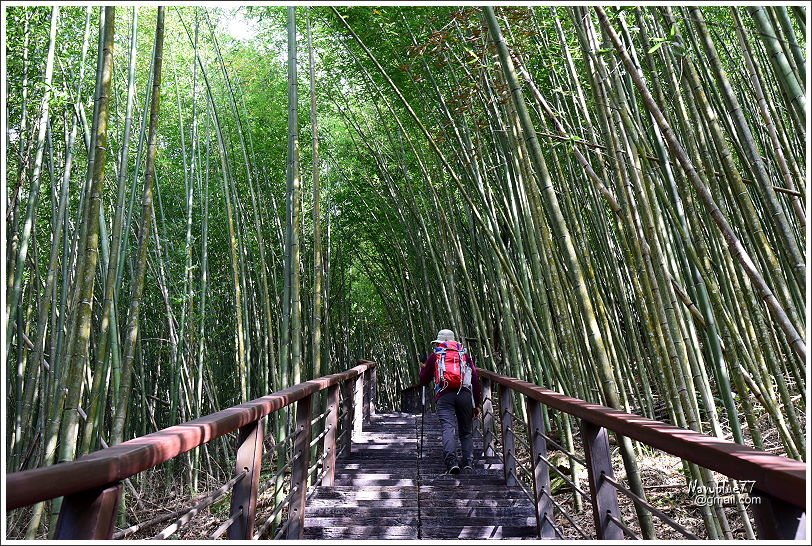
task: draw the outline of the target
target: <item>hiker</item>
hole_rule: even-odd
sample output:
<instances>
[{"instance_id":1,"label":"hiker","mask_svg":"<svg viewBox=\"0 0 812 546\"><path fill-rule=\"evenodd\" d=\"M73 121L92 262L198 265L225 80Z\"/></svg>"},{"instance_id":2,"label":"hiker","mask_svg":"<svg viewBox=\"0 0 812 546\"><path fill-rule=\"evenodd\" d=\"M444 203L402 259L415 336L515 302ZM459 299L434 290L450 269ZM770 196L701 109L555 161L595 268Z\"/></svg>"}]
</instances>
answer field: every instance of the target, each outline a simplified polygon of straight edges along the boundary
<instances>
[{"instance_id":1,"label":"hiker","mask_svg":"<svg viewBox=\"0 0 812 546\"><path fill-rule=\"evenodd\" d=\"M478 373L471 357L460 343L456 341L454 332L448 329L441 329L433 343L434 351L421 365L419 380L420 385L426 385L434 378L435 385L436 410L442 426L442 439L444 460L448 474L458 474L461 468L466 473L472 472L473 438L473 418L479 415L482 402L481 386ZM462 461L457 461L455 428L458 432L462 450Z\"/></svg>"}]
</instances>

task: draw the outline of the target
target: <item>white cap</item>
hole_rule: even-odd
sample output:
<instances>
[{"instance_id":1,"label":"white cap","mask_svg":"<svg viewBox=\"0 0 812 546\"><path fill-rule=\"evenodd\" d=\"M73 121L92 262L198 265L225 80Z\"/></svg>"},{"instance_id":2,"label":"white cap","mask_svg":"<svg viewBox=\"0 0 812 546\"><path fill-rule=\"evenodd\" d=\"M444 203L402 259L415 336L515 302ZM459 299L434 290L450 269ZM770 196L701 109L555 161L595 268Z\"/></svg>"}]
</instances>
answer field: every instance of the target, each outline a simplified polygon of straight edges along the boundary
<instances>
[{"instance_id":1,"label":"white cap","mask_svg":"<svg viewBox=\"0 0 812 546\"><path fill-rule=\"evenodd\" d=\"M449 329L441 329L437 335L437 339L433 340L432 343L440 343L448 341L455 341L455 335L453 331Z\"/></svg>"}]
</instances>

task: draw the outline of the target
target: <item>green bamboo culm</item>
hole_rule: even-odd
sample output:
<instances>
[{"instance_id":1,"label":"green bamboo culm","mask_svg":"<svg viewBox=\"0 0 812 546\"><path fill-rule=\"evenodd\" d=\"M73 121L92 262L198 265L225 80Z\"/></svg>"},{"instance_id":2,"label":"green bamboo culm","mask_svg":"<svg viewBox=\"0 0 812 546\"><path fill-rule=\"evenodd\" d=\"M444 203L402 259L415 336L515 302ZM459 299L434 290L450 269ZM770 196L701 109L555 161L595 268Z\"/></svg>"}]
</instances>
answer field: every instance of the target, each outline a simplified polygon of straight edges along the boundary
<instances>
[{"instance_id":1,"label":"green bamboo culm","mask_svg":"<svg viewBox=\"0 0 812 546\"><path fill-rule=\"evenodd\" d=\"M617 34L610 24L604 10L596 6L595 10L602 26L607 32L615 48L627 69L644 102L659 126L672 152L678 160L728 244L732 255L737 259L759 296L764 302L777 325L784 333L787 341L799 360L806 361L806 349L805 342L763 277L715 201L707 185L700 176L679 140L654 100L648 88Z\"/></svg>"},{"instance_id":2,"label":"green bamboo culm","mask_svg":"<svg viewBox=\"0 0 812 546\"><path fill-rule=\"evenodd\" d=\"M577 294L576 300L584 322L588 329L588 337L592 356L601 379L601 387L607 405L618 409L621 405L613 371L610 363L577 255L570 236L568 227L561 211L553 184L532 122L524 98L509 52L492 7L483 7L485 18L498 54L511 95L518 114L525 140L528 144L531 159L543 198L544 209L558 245L568 266L571 287ZM630 439L619 436L618 441L631 490L642 498L646 498ZM644 539L652 539L656 537L651 516L644 508L638 506L637 513Z\"/></svg>"},{"instance_id":3,"label":"green bamboo culm","mask_svg":"<svg viewBox=\"0 0 812 546\"><path fill-rule=\"evenodd\" d=\"M767 55L776 77L786 94L791 106L796 112L801 121L806 119L806 96L801 84L795 75L776 35L775 29L771 23L765 7L761 6L751 6L747 8L758 30L758 35L767 50Z\"/></svg>"},{"instance_id":4,"label":"green bamboo culm","mask_svg":"<svg viewBox=\"0 0 812 546\"><path fill-rule=\"evenodd\" d=\"M116 412L113 421L110 444L114 445L124 441L126 420L132 387L133 366L139 334L140 316L147 264L147 249L151 233L151 226L157 145L158 122L160 107L160 92L163 55L165 7L159 7L157 13L153 62L152 89L149 116L149 125L147 141L147 150L141 206L141 214L136 255L136 263L129 304L121 373L121 380L117 400Z\"/></svg>"}]
</instances>

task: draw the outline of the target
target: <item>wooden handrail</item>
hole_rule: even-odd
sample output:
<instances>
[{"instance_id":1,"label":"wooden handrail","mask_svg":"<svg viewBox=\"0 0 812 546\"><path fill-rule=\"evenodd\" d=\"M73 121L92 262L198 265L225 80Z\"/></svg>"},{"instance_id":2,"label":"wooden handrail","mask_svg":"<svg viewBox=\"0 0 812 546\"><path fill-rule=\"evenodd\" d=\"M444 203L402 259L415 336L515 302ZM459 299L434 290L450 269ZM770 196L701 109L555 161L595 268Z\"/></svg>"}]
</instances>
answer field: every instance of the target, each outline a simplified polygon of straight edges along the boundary
<instances>
[{"instance_id":1,"label":"wooden handrail","mask_svg":"<svg viewBox=\"0 0 812 546\"><path fill-rule=\"evenodd\" d=\"M487 370L478 369L481 377L525 395L529 398L598 426L636 440L655 448L738 480L754 480L756 490L769 494L785 502L803 509L806 505L806 463L761 451L739 444L615 409L573 398L522 380L501 375Z\"/></svg>"},{"instance_id":2,"label":"wooden handrail","mask_svg":"<svg viewBox=\"0 0 812 546\"><path fill-rule=\"evenodd\" d=\"M235 431L272 413L330 387L360 376L368 370L374 370L376 363L368 361L359 361L358 365L346 371L307 381L239 405L188 422L163 429L81 457L74 461L41 468L6 474L5 480L6 509L10 510L54 498L74 494L115 483L155 466L228 433Z\"/></svg>"}]
</instances>

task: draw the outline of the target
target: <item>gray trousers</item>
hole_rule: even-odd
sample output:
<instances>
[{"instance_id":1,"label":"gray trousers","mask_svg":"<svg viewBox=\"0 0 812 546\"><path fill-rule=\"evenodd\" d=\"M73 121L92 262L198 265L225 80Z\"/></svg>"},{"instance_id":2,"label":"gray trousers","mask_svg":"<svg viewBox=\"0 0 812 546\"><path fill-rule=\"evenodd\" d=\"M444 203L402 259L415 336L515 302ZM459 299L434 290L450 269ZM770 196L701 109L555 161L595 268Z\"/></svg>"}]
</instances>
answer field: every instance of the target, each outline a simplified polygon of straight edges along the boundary
<instances>
[{"instance_id":1,"label":"gray trousers","mask_svg":"<svg viewBox=\"0 0 812 546\"><path fill-rule=\"evenodd\" d=\"M458 393L454 390L450 390L442 394L436 403L436 410L442 426L442 437L444 461L449 469L456 460L456 433L458 430L462 451L462 464L472 464L473 444L472 432L473 428L473 415L474 405L472 392L464 387Z\"/></svg>"}]
</instances>

